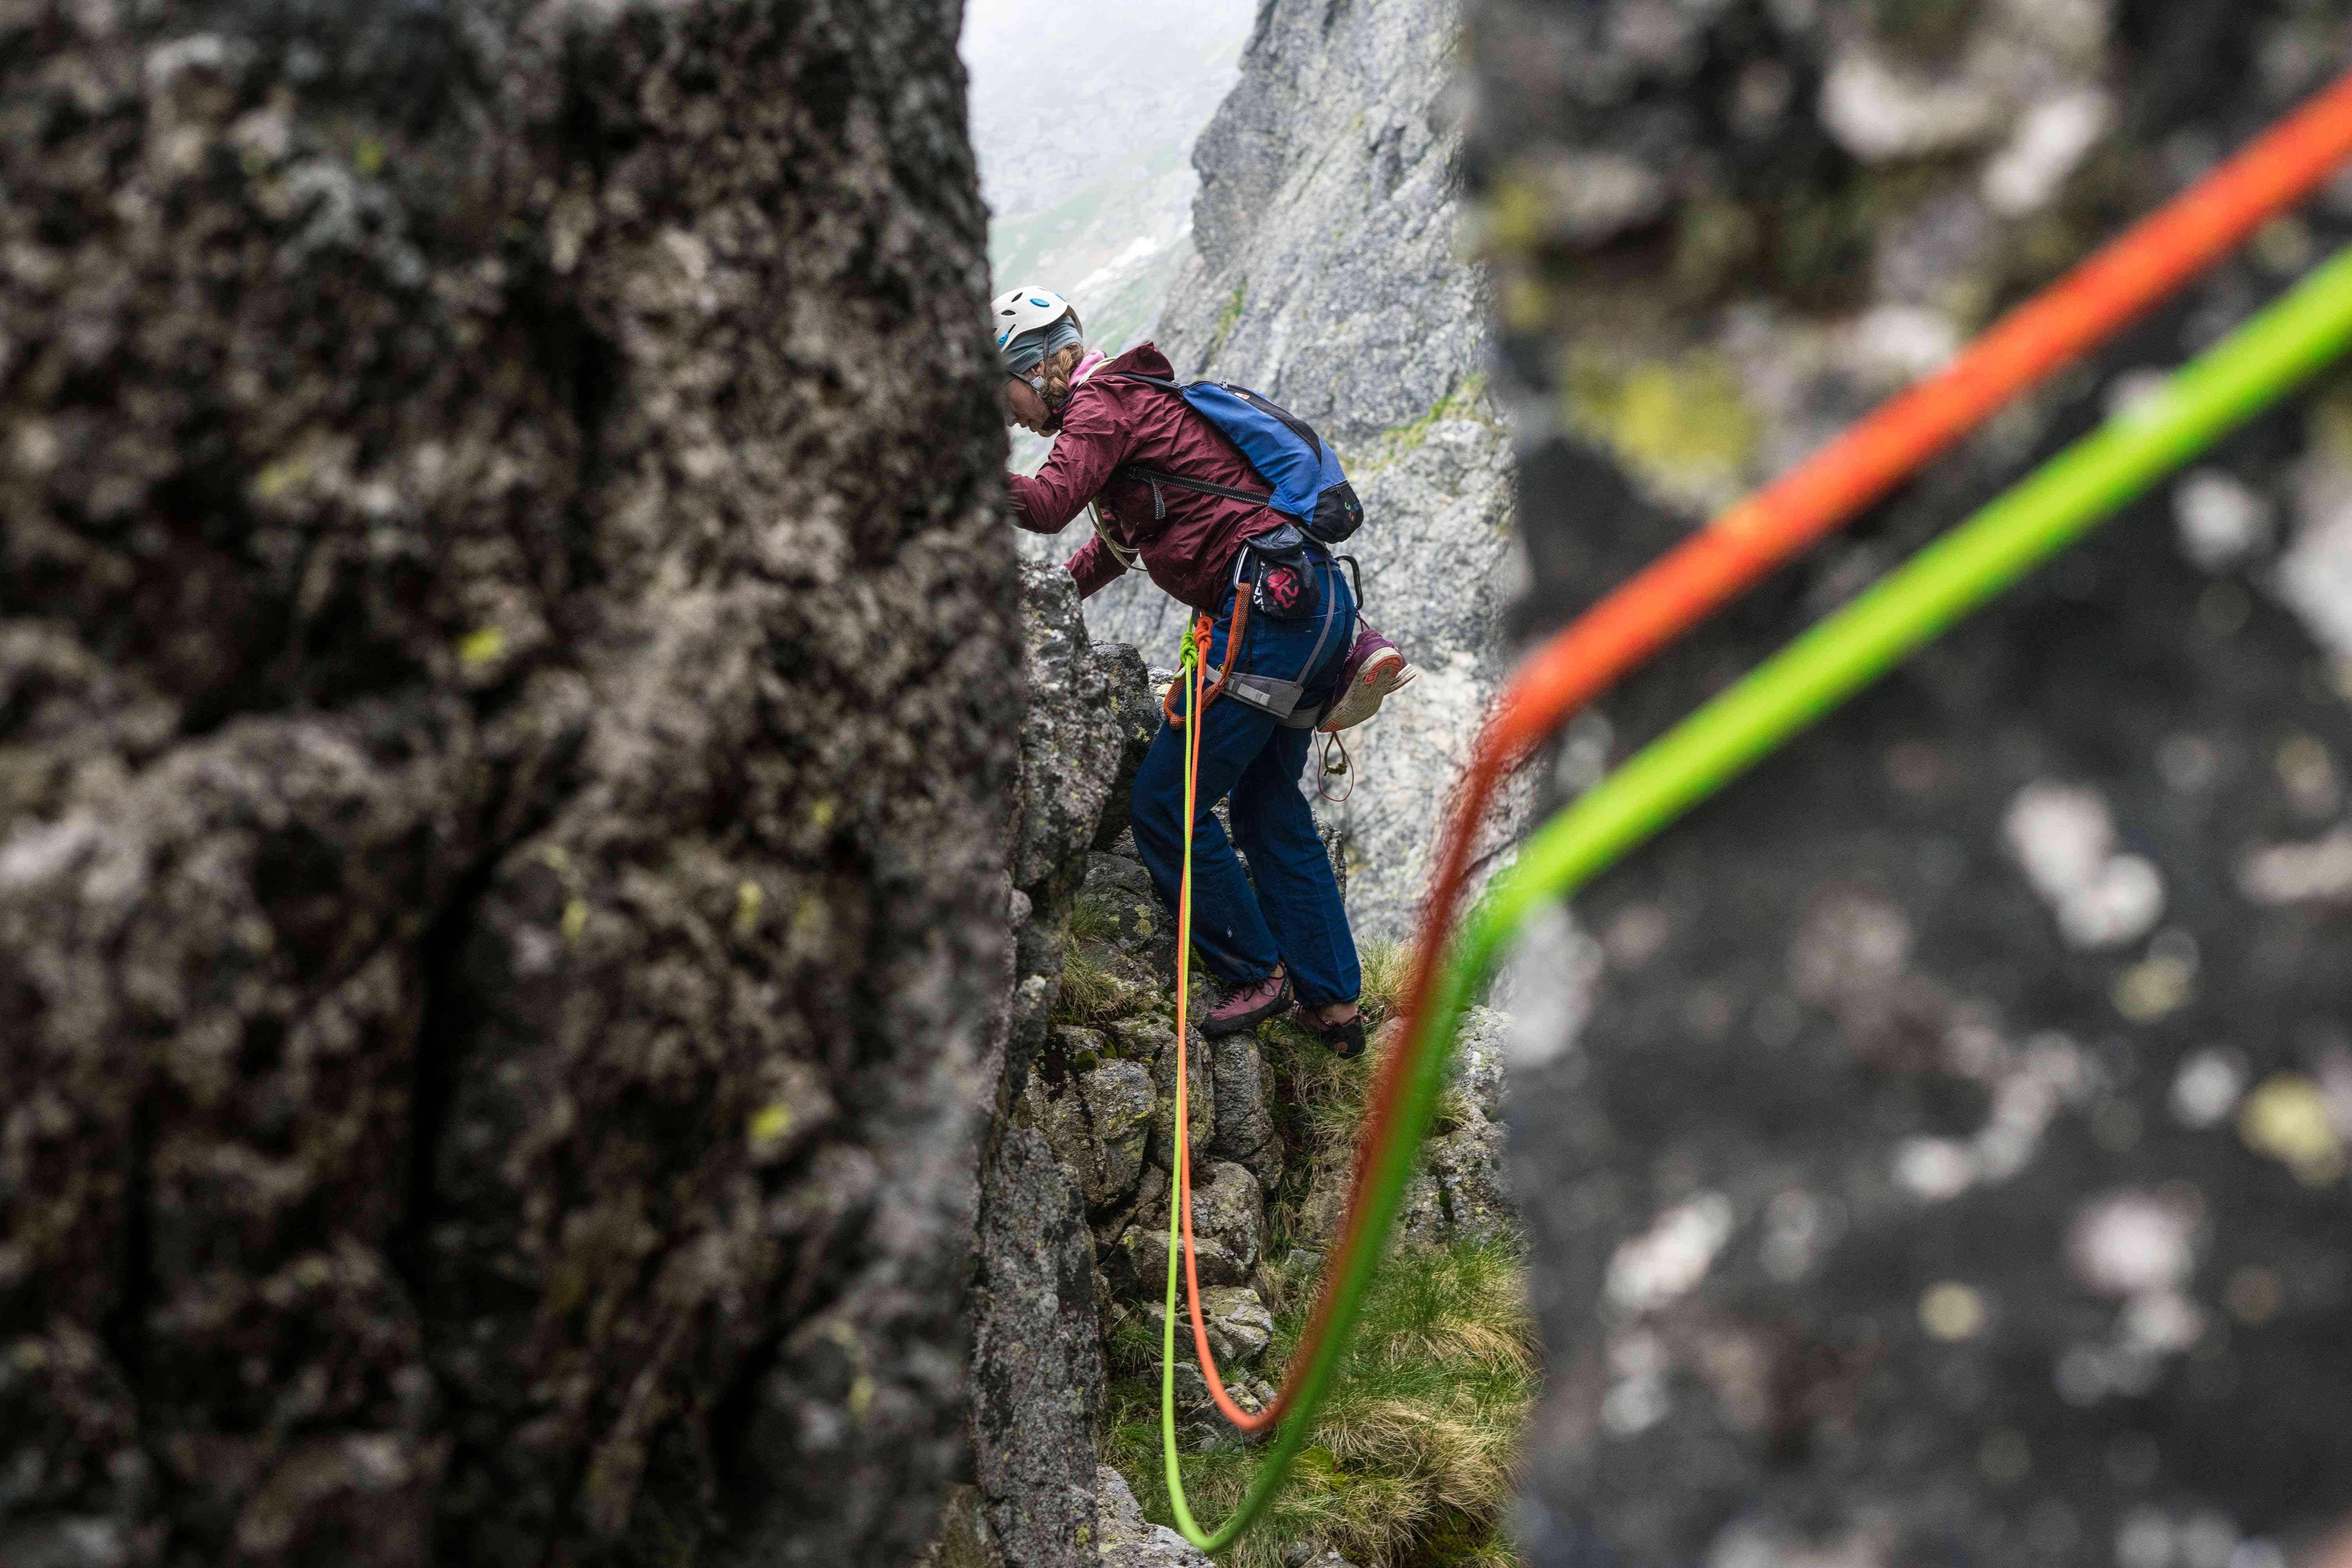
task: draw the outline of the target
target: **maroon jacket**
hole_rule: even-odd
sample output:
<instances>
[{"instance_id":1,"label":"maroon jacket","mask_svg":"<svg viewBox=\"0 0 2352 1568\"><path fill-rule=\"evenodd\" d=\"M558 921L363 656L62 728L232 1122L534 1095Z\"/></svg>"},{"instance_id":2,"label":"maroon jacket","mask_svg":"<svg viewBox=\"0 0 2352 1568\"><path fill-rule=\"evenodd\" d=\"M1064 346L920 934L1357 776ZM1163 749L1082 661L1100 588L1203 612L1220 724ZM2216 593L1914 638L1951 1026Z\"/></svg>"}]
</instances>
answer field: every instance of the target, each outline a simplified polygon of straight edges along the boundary
<instances>
[{"instance_id":1,"label":"maroon jacket","mask_svg":"<svg viewBox=\"0 0 2352 1568\"><path fill-rule=\"evenodd\" d=\"M1137 552L1153 581L1176 599L1206 614L1220 610L1240 541L1276 527L1285 520L1255 504L1162 485L1165 516L1155 520L1152 489L1143 482L1109 477L1121 465L1136 464L1234 488L1262 491L1267 488L1225 437L1175 394L1120 378L1114 372L1128 371L1170 379L1172 368L1154 345L1146 342L1106 363L1071 392L1050 458L1035 478L1008 475L1020 527L1045 533L1056 532L1093 500L1105 533L1126 549ZM1079 549L1066 564L1084 597L1098 591L1126 568L1099 535Z\"/></svg>"}]
</instances>

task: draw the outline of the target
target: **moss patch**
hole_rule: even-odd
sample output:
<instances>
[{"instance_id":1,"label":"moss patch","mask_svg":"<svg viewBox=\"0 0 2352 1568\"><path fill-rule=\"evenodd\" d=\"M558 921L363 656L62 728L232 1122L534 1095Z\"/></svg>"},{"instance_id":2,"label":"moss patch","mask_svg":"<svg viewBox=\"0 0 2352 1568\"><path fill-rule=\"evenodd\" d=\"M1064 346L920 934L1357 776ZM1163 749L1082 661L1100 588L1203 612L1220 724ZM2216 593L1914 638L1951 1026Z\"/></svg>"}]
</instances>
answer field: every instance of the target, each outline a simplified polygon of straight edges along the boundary
<instances>
[{"instance_id":1,"label":"moss patch","mask_svg":"<svg viewBox=\"0 0 2352 1568\"><path fill-rule=\"evenodd\" d=\"M1467 419L1496 427L1498 424L1486 401L1488 376L1482 371L1467 376L1415 419L1382 432L1372 453L1359 458L1342 454L1342 463L1350 474L1377 472L1400 460L1423 445L1434 426L1444 420Z\"/></svg>"},{"instance_id":2,"label":"moss patch","mask_svg":"<svg viewBox=\"0 0 2352 1568\"><path fill-rule=\"evenodd\" d=\"M1204 364L1213 362L1239 323L1246 303L1246 288L1244 284L1236 288L1218 315L1213 332L1203 360Z\"/></svg>"},{"instance_id":3,"label":"moss patch","mask_svg":"<svg viewBox=\"0 0 2352 1568\"><path fill-rule=\"evenodd\" d=\"M1678 505L1707 510L1731 502L1750 483L1759 432L1759 418L1746 399L1735 365L1722 354L1700 350L1670 358L1627 361L1595 348L1571 348L1561 377L1561 415L1565 424L1603 445L1663 498Z\"/></svg>"}]
</instances>

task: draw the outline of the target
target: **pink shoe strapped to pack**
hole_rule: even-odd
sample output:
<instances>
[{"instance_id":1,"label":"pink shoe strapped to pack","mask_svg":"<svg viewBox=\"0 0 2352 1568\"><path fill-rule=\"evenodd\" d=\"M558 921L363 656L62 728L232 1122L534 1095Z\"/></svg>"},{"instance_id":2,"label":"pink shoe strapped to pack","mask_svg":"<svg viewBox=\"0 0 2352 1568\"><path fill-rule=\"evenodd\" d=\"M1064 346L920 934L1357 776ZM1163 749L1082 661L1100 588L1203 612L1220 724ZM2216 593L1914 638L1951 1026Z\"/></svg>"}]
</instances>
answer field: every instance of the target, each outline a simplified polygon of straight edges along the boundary
<instances>
[{"instance_id":1,"label":"pink shoe strapped to pack","mask_svg":"<svg viewBox=\"0 0 2352 1568\"><path fill-rule=\"evenodd\" d=\"M1375 715L1384 700L1416 679L1419 673L1389 638L1368 624L1359 622L1362 628L1343 666L1333 705L1317 727L1326 734L1359 725Z\"/></svg>"}]
</instances>

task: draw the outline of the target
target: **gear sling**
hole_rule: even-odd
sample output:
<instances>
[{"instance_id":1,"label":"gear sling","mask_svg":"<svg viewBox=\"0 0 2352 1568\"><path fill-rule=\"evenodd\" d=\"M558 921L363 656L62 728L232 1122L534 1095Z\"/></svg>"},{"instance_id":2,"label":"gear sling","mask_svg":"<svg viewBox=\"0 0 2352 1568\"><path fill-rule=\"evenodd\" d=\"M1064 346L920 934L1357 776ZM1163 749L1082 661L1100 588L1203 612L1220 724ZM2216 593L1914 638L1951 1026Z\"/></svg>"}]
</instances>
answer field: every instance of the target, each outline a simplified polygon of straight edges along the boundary
<instances>
[{"instance_id":1,"label":"gear sling","mask_svg":"<svg viewBox=\"0 0 2352 1568\"><path fill-rule=\"evenodd\" d=\"M1322 719L1323 705L1302 706L1307 679L1321 661L1338 619L1336 595L1324 591L1318 581L1318 567L1335 565L1334 559L1288 522L1241 542L1233 570L1234 610L1228 629L1223 667L1203 666L1210 679L1201 700L1202 710L1222 695L1270 716L1285 728L1311 729ZM1253 612L1278 620L1302 620L1314 615L1319 604L1322 616L1318 635L1294 679L1238 669ZM1192 638L1205 662L1213 627L1211 616L1198 616ZM1176 684L1163 697L1163 712L1172 726L1185 721L1175 710Z\"/></svg>"}]
</instances>

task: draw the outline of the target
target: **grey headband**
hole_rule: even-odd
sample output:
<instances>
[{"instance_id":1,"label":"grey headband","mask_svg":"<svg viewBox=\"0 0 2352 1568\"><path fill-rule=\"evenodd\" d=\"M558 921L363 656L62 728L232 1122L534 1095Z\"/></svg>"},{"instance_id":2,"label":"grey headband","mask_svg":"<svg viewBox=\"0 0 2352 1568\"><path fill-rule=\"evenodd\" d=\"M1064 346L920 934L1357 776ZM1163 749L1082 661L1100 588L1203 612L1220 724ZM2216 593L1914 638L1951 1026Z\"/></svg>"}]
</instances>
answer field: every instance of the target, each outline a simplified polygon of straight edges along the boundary
<instances>
[{"instance_id":1,"label":"grey headband","mask_svg":"<svg viewBox=\"0 0 2352 1568\"><path fill-rule=\"evenodd\" d=\"M1064 348L1082 342L1082 332L1073 317L1066 315L1045 327L1034 329L1012 340L1001 353L1007 372L1024 377L1050 355Z\"/></svg>"}]
</instances>

